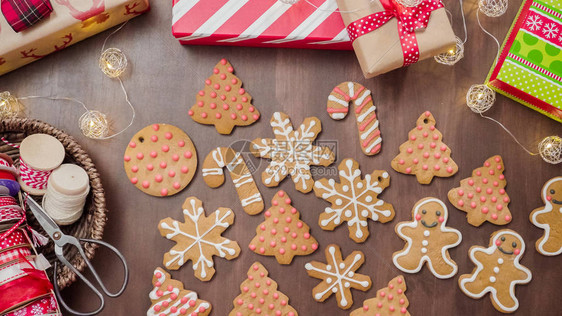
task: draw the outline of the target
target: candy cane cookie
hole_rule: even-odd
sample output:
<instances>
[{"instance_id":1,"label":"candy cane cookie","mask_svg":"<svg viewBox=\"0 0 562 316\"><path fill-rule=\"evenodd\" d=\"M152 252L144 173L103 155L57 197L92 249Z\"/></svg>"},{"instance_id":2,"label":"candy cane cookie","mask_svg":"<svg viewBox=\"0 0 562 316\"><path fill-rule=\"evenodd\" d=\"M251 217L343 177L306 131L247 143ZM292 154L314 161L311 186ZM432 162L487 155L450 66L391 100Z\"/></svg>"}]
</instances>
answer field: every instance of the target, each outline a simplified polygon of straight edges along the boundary
<instances>
[{"instance_id":1,"label":"candy cane cookie","mask_svg":"<svg viewBox=\"0 0 562 316\"><path fill-rule=\"evenodd\" d=\"M349 81L341 83L333 89L328 98L327 107L327 111L331 118L336 120L340 120L346 117L348 112L349 103L353 101L360 141L360 146L365 155L374 155L380 152L382 140L379 128L379 122L376 113L376 107L373 103L371 92L362 85L354 82Z\"/></svg>"},{"instance_id":2,"label":"candy cane cookie","mask_svg":"<svg viewBox=\"0 0 562 316\"><path fill-rule=\"evenodd\" d=\"M241 204L247 214L254 215L260 213L264 208L264 203L260 192L253 179L252 175L240 153L235 151L229 147L218 147L210 152L205 159L203 165L203 178L209 187L216 188L222 185L225 181L224 170L225 166L230 173L231 178L239 197Z\"/></svg>"}]
</instances>

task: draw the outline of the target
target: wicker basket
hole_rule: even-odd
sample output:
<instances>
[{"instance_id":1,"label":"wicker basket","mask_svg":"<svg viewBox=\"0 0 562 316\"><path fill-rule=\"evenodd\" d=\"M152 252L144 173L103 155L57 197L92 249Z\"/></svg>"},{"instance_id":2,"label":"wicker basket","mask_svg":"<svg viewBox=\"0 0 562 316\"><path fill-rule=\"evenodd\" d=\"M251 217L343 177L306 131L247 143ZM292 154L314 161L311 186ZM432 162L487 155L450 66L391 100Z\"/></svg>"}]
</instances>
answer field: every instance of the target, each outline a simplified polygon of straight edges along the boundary
<instances>
[{"instance_id":1,"label":"wicker basket","mask_svg":"<svg viewBox=\"0 0 562 316\"><path fill-rule=\"evenodd\" d=\"M27 136L32 134L41 133L52 135L62 143L66 151L65 162L75 164L83 168L89 176L91 189L87 199L83 214L79 220L73 224L61 227L64 233L80 238L102 239L104 227L107 219L106 214L107 213L104 192L98 172L88 155L74 139L62 131L46 123L37 120L25 118L3 119L0 128L0 136L13 143L18 144ZM65 266L59 264L57 270L57 284L62 289L75 281L76 275ZM74 247L65 247L65 255L69 262L81 272L86 264ZM52 263L56 258L54 251L54 245L51 240L47 245L37 249ZM11 156L17 165L19 159L19 150L0 142L0 151ZM83 247L88 259L92 259L96 248L95 244L84 243ZM28 210L27 218L30 225L39 232L44 234L43 230ZM53 275L51 270L48 275Z\"/></svg>"}]
</instances>

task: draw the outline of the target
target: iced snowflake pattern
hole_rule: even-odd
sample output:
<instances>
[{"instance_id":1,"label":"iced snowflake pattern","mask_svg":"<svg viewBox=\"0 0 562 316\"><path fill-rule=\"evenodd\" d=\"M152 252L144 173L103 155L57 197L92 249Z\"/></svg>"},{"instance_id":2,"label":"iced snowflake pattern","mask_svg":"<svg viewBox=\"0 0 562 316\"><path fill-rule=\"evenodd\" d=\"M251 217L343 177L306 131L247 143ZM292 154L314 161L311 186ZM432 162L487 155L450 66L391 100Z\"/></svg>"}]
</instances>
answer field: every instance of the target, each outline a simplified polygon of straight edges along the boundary
<instances>
[{"instance_id":1,"label":"iced snowflake pattern","mask_svg":"<svg viewBox=\"0 0 562 316\"><path fill-rule=\"evenodd\" d=\"M294 130L288 115L280 112L275 112L270 122L275 138L257 138L252 141L251 150L254 156L272 160L262 175L262 182L268 187L275 187L289 174L294 182L297 190L304 193L308 193L312 190L314 181L310 171L310 166L314 165L329 166L335 159L334 154L328 147L316 146L312 144L321 130L321 121L315 117L306 118L296 131Z\"/></svg>"},{"instance_id":2,"label":"iced snowflake pattern","mask_svg":"<svg viewBox=\"0 0 562 316\"><path fill-rule=\"evenodd\" d=\"M542 30L542 32L546 38L550 39L552 38L556 38L559 32L559 29L557 28L555 23L547 23Z\"/></svg>"},{"instance_id":3,"label":"iced snowflake pattern","mask_svg":"<svg viewBox=\"0 0 562 316\"><path fill-rule=\"evenodd\" d=\"M319 222L320 227L325 230L333 230L343 222L347 221L349 232L349 236L356 242L364 242L369 235L368 224L367 219L384 223L393 219L395 214L393 206L379 199L378 196L385 188L389 186L390 180L389 174L383 170L376 170L371 174L367 174L364 179L361 179L361 171L357 162L352 159L346 159L339 164L339 168L340 183L336 183L334 179L321 179L315 182L314 189L316 196L320 197L328 202L332 203L332 207L326 207L325 211L320 215Z\"/></svg>"},{"instance_id":4,"label":"iced snowflake pattern","mask_svg":"<svg viewBox=\"0 0 562 316\"><path fill-rule=\"evenodd\" d=\"M537 31L540 30L541 26L542 26L543 22L540 17L541 16L536 15L532 15L525 22L528 28L533 31Z\"/></svg>"},{"instance_id":5,"label":"iced snowflake pattern","mask_svg":"<svg viewBox=\"0 0 562 316\"><path fill-rule=\"evenodd\" d=\"M212 256L215 255L230 260L236 258L240 252L240 248L237 242L228 239L220 236L234 221L234 214L232 210L228 208L220 208L215 211L214 215L206 216L200 200L194 197L186 198L186 200L183 205L183 211L185 222L181 223L171 218L166 218L160 222L159 227L161 235L178 243L171 250L164 255L164 265L171 270L177 270L187 261L192 260L193 264L193 269L197 278L203 281L207 281L211 279L215 272Z\"/></svg>"}]
</instances>

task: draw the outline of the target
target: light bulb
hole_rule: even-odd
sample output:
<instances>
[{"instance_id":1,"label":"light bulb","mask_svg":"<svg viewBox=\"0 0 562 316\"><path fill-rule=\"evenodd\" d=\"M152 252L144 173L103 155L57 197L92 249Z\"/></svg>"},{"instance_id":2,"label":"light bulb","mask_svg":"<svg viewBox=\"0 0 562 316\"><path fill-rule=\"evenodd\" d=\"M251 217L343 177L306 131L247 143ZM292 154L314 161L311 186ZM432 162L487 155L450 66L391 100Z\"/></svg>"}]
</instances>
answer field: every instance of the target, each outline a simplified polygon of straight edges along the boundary
<instances>
[{"instance_id":1,"label":"light bulb","mask_svg":"<svg viewBox=\"0 0 562 316\"><path fill-rule=\"evenodd\" d=\"M127 66L127 59L123 52L116 48L107 48L101 55L99 61L99 66L102 72L111 78L117 78L126 70Z\"/></svg>"}]
</instances>

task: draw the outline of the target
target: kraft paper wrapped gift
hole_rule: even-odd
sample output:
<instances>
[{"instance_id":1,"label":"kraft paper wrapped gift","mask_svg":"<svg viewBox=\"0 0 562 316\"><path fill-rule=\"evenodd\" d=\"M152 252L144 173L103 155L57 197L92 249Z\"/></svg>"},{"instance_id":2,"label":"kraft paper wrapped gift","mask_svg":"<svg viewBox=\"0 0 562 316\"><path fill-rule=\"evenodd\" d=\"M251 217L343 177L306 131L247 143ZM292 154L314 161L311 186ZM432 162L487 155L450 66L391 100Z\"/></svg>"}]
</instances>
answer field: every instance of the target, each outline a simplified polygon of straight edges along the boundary
<instances>
[{"instance_id":1,"label":"kraft paper wrapped gift","mask_svg":"<svg viewBox=\"0 0 562 316\"><path fill-rule=\"evenodd\" d=\"M358 30L360 34L353 42L353 47L358 59L365 78L370 78L413 63L417 59L421 60L429 58L454 48L455 44L455 37L444 8L430 10L435 7L433 1L424 0L419 8L426 8L430 16L423 15L419 18L422 24L427 21L427 27L415 28L415 38L406 38L406 45L413 45L410 49L404 46L404 50L411 49L419 49L419 56L407 57L402 48L401 41L402 34L399 34L398 25L398 20L395 15L385 23L376 23L379 17L375 17L373 23L381 26L369 32L369 25L364 29L366 34L361 34L363 27ZM356 25L369 16L374 17L375 13L383 12L379 16L395 14L389 12L404 11L404 7L392 0L336 0L345 24L348 29L351 23ZM405 25L417 25L415 21L410 24L410 20L406 20Z\"/></svg>"},{"instance_id":2,"label":"kraft paper wrapped gift","mask_svg":"<svg viewBox=\"0 0 562 316\"><path fill-rule=\"evenodd\" d=\"M121 23L149 10L149 0L50 0L54 10L48 17L24 31L17 33L11 28L4 16L0 16L0 75L4 74L41 58L53 52L61 50L84 39Z\"/></svg>"}]
</instances>

